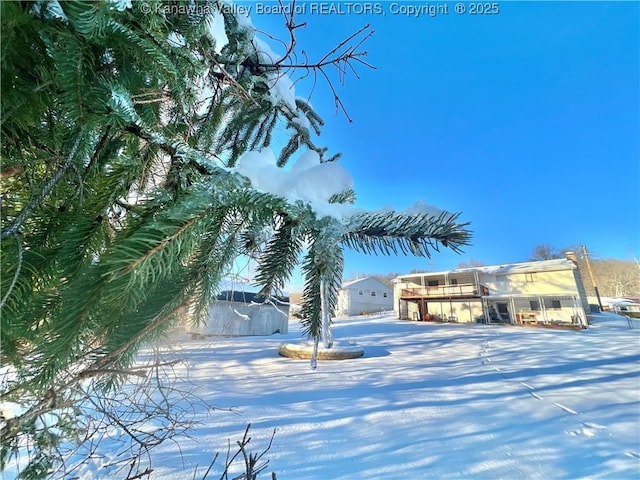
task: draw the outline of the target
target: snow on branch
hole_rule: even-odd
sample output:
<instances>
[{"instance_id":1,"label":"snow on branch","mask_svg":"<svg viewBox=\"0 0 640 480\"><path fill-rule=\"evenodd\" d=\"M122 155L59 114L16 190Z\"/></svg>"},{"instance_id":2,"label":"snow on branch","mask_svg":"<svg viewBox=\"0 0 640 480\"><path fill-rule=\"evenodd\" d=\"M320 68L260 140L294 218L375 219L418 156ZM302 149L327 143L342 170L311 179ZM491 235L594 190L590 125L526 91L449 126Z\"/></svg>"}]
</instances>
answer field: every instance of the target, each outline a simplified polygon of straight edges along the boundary
<instances>
[{"instance_id":1,"label":"snow on branch","mask_svg":"<svg viewBox=\"0 0 640 480\"><path fill-rule=\"evenodd\" d=\"M259 152L253 151L245 153L239 160L235 171L249 178L254 189L281 197L292 203L300 201L310 206L319 216L330 216L341 219L351 215L353 211L352 205L340 203L330 203L332 199L351 189L353 185L353 180L347 171L334 162L321 162L319 155L314 151L308 151L302 154L288 171L277 166L275 155L271 149L265 149Z\"/></svg>"}]
</instances>

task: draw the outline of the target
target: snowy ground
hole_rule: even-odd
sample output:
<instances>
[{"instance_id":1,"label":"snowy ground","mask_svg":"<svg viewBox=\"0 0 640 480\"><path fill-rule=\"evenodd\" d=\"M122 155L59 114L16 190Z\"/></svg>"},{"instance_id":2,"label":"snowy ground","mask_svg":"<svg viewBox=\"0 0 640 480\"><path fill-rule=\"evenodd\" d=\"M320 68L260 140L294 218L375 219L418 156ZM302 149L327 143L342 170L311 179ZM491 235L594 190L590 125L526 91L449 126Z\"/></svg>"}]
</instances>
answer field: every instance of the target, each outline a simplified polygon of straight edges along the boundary
<instances>
[{"instance_id":1,"label":"snowy ground","mask_svg":"<svg viewBox=\"0 0 640 480\"><path fill-rule=\"evenodd\" d=\"M631 330L622 316L599 315L590 329L580 332L497 326L417 323L398 320L391 315L337 319L334 337L357 342L365 348L364 358L320 363L316 371L310 370L308 361L277 357L278 344L301 337L296 323L286 336L230 338L201 341L184 341L174 345L175 353L189 361L181 375L198 385L198 396L220 407L233 407L233 411L203 412L192 439L163 445L154 455L154 479L181 479L197 465L209 465L212 451L226 452L227 439L239 440L247 422L252 424L252 442L256 451L266 446L274 428L278 429L269 454L269 472L275 471L279 480L290 479L526 478L531 479L573 478L637 478L640 471L640 324Z\"/></svg>"},{"instance_id":2,"label":"snowy ground","mask_svg":"<svg viewBox=\"0 0 640 480\"><path fill-rule=\"evenodd\" d=\"M198 423L189 438L166 442L152 452L152 480L201 479L215 452L222 454L208 478L219 479L228 444L240 440L247 424L252 423L250 451L259 454L268 444L274 429L278 429L267 457L270 466L259 478L266 479L275 471L278 480L399 479L578 479L637 479L640 472L640 319L631 330L623 317L602 313L587 331L568 331L502 326L421 323L396 320L392 315L344 318L335 321L334 338L358 343L365 348L365 357L340 361L320 361L317 371L310 370L309 361L278 357L278 345L302 338L298 324L292 322L289 335L192 340L185 335L160 347L165 360L179 358L185 361L175 366L178 390L194 390L200 401L188 401ZM104 437L99 454L64 478L89 479L121 478L126 470L113 470L125 436L114 427L109 438ZM13 478L16 472L9 467L0 478ZM151 347L141 353L141 360L151 358Z\"/></svg>"}]
</instances>

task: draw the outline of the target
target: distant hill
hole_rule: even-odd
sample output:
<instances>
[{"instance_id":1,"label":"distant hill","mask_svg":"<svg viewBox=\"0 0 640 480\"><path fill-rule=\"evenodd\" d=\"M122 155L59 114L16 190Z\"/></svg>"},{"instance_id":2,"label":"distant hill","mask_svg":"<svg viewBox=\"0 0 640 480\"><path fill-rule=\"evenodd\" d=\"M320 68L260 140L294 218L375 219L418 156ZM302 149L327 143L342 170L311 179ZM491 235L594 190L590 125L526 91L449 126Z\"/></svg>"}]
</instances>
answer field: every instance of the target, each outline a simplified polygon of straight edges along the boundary
<instances>
[{"instance_id":1,"label":"distant hill","mask_svg":"<svg viewBox=\"0 0 640 480\"><path fill-rule=\"evenodd\" d=\"M627 261L612 259L596 259L591 261L591 265L598 289L601 296L620 298L621 297L636 297L640 296L640 266L632 261ZM584 260L580 259L578 262L588 297L595 295L590 278L588 269Z\"/></svg>"},{"instance_id":2,"label":"distant hill","mask_svg":"<svg viewBox=\"0 0 640 480\"><path fill-rule=\"evenodd\" d=\"M297 292L293 293L289 293L289 300L290 304L295 304L300 305L302 302L302 297L303 293L301 292Z\"/></svg>"}]
</instances>

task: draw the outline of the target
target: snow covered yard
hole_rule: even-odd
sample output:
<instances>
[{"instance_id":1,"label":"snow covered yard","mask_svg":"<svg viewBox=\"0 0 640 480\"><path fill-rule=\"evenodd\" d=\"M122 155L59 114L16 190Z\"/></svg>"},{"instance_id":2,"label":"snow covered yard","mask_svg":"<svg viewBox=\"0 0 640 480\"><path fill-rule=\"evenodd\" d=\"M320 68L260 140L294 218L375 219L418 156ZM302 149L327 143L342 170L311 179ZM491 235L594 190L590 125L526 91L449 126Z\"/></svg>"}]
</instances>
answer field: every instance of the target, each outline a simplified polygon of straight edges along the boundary
<instances>
[{"instance_id":1,"label":"snow covered yard","mask_svg":"<svg viewBox=\"0 0 640 480\"><path fill-rule=\"evenodd\" d=\"M154 478L179 479L199 464L203 472L215 451L226 452L227 439L239 440L246 423L252 423L252 452L265 448L274 428L278 429L268 458L279 479L428 478L637 478L640 466L640 329L629 329L624 318L613 315L598 315L591 329L581 332L498 326L412 323L388 315L337 319L334 332L336 338L353 340L366 348L364 358L320 363L317 371L310 370L308 361L278 357L278 344L301 337L295 322L287 336L228 338L206 341L185 341L173 346L175 354L188 360L182 375L198 385L198 396L220 407L233 407L233 411L203 412L192 440L181 440L178 446L169 442L154 453Z\"/></svg>"},{"instance_id":2,"label":"snow covered yard","mask_svg":"<svg viewBox=\"0 0 640 480\"><path fill-rule=\"evenodd\" d=\"M278 345L301 338L299 324L292 322L289 335L192 340L186 335L160 346L164 360L184 359L176 368L178 390L192 390L215 411L198 401L187 407L195 410L198 424L189 438L181 437L152 450L152 479L201 478L216 452L221 452L210 478L219 478L228 444L241 439L246 424L251 423L249 452L258 453L267 447L274 428L278 430L267 458L271 462L260 478L269 478L269 472L276 471L278 479L400 479L417 478L534 479L579 478L633 479L640 473L640 320L630 330L624 317L602 313L585 332L501 326L420 323L396 320L392 315L342 318L335 321L335 338L359 343L366 349L364 358L340 361L320 361L317 371L310 370L309 360L294 360L277 356ZM114 462L122 441L115 432L102 446L100 454L69 477L81 479L114 478ZM140 359L149 360L154 349L141 351ZM12 473L6 470L4 478L12 478Z\"/></svg>"}]
</instances>

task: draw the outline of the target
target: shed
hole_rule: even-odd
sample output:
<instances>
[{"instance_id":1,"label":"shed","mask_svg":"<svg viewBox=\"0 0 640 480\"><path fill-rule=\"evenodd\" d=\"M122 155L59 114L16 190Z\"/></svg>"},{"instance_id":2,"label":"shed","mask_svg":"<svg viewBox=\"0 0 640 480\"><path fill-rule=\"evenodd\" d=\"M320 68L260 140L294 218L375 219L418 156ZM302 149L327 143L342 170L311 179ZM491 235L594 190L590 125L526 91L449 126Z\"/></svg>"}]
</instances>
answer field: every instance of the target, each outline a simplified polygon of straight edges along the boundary
<instances>
[{"instance_id":1,"label":"shed","mask_svg":"<svg viewBox=\"0 0 640 480\"><path fill-rule=\"evenodd\" d=\"M289 298L285 297L272 297L268 299L255 293L239 291L223 291L217 296L216 301L209 306L209 313L206 325L187 328L188 333L200 336L263 336L288 333Z\"/></svg>"}]
</instances>

